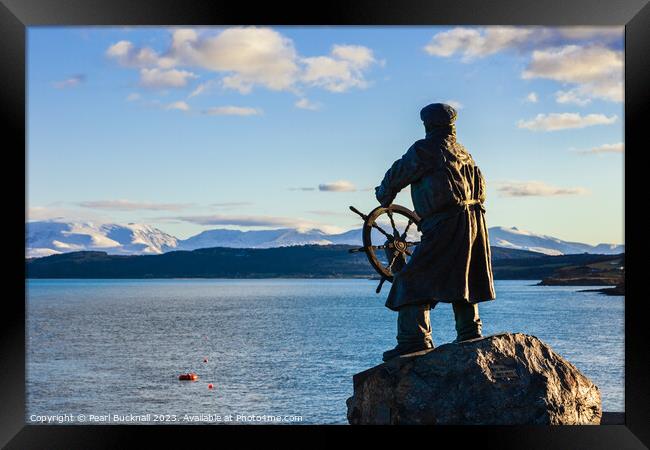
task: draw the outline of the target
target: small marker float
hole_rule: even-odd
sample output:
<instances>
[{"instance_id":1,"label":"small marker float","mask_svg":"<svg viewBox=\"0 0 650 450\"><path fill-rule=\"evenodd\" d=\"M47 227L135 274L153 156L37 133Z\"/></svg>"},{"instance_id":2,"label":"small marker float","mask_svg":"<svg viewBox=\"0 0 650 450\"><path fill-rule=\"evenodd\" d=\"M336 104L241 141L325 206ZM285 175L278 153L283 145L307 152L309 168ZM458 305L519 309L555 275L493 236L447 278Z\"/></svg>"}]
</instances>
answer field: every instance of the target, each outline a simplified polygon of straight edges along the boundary
<instances>
[{"instance_id":1,"label":"small marker float","mask_svg":"<svg viewBox=\"0 0 650 450\"><path fill-rule=\"evenodd\" d=\"M208 362L208 358L207 357L203 359L203 362L206 363Z\"/></svg>"},{"instance_id":2,"label":"small marker float","mask_svg":"<svg viewBox=\"0 0 650 450\"><path fill-rule=\"evenodd\" d=\"M179 380L184 381L194 381L198 380L199 376L195 373L191 372L190 373L180 374L178 378Z\"/></svg>"},{"instance_id":3,"label":"small marker float","mask_svg":"<svg viewBox=\"0 0 650 450\"><path fill-rule=\"evenodd\" d=\"M208 385L208 389L211 389L209 390L213 389L213 384L211 383L209 384Z\"/></svg>"}]
</instances>

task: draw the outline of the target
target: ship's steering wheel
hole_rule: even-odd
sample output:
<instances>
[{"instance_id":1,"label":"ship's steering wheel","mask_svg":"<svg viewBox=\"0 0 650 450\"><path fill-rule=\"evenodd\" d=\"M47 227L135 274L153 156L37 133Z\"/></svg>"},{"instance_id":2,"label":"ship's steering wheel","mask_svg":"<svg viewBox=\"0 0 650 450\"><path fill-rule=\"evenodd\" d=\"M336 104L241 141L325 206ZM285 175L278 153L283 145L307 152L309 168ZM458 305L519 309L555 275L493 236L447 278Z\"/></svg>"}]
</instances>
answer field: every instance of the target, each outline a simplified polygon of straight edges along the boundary
<instances>
[{"instance_id":1,"label":"ship's steering wheel","mask_svg":"<svg viewBox=\"0 0 650 450\"><path fill-rule=\"evenodd\" d=\"M350 253L365 252L371 265L380 274L381 280L375 292L379 293L385 281L393 281L394 274L400 270L405 265L412 254L413 247L419 244L419 240L414 242L413 237L420 234L417 228L420 218L416 213L403 206L392 204L386 207L379 206L366 215L350 205L351 210L360 216L364 221L362 232L363 247L349 250ZM372 242L373 229L382 235L385 241L378 245ZM380 226L379 222L387 218L392 231L388 232ZM406 224L400 232L400 226L397 222L405 220ZM383 250L383 254L386 258L386 264L381 259L382 254L377 250Z\"/></svg>"}]
</instances>

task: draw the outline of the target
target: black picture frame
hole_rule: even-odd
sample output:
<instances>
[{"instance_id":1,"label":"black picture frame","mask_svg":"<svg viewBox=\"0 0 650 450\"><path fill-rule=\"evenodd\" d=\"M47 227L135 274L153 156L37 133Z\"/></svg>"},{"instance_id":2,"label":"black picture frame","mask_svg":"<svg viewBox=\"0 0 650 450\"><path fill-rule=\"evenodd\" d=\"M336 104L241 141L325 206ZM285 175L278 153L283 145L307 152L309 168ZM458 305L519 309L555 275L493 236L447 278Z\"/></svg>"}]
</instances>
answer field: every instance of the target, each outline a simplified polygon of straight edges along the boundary
<instances>
[{"instance_id":1,"label":"black picture frame","mask_svg":"<svg viewBox=\"0 0 650 450\"><path fill-rule=\"evenodd\" d=\"M380 0L332 1L325 3L263 3L156 0L0 0L1 56L0 101L5 140L5 158L11 156L2 181L6 200L11 206L8 234L17 236L25 233L26 195L26 27L50 25L343 25L625 25L625 193L634 191L633 181L644 175L634 173L645 168L637 162L643 151L645 120L650 103L650 5L647 0L602 1L596 0L538 0L489 2L484 0L430 1L422 0ZM240 427L180 426L97 426L25 425L25 253L20 238L15 237L12 245L5 249L11 260L5 267L6 285L13 287L3 300L1 317L0 412L0 443L8 448L124 448L134 437L170 441L181 437L186 444L187 432L198 438L240 430ZM625 406L624 423L591 427L440 427L408 428L409 440L439 443L439 439L462 439L465 443L491 448L590 448L647 448L650 444L650 399L648 387L648 327L644 322L644 298L630 293L632 300L625 305ZM633 293L637 282L629 283L629 273L640 273L642 267L635 262L642 235L638 221L627 219L625 225L627 291ZM347 435L361 432L368 437L386 434L387 428L325 427ZM276 426L249 427L238 438L275 432ZM313 427L283 427L292 434L317 431ZM21 172L25 177L20 185Z\"/></svg>"}]
</instances>

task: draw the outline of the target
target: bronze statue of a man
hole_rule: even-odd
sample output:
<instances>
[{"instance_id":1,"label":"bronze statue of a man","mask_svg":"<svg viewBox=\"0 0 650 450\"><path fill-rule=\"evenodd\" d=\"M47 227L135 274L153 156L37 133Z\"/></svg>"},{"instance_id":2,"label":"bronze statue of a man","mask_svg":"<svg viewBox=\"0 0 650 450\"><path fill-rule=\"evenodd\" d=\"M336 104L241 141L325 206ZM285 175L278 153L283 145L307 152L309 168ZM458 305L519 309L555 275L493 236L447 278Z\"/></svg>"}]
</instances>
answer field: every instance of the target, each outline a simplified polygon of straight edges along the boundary
<instances>
[{"instance_id":1,"label":"bronze statue of a man","mask_svg":"<svg viewBox=\"0 0 650 450\"><path fill-rule=\"evenodd\" d=\"M415 142L404 155L391 166L380 185L375 190L377 199L383 207L390 205L399 191L410 185L414 209L421 219L418 227L422 234L421 242L416 248L407 264L394 274L394 279L386 303L387 307L398 312L397 346L383 354L384 362L399 355L433 348L429 312L438 302L452 303L455 318L457 335L456 342L481 337L481 324L477 303L495 298L489 241L483 206L486 196L485 180L470 154L456 139L455 122L458 112L448 104L435 103L424 107L420 113L427 136Z\"/></svg>"}]
</instances>

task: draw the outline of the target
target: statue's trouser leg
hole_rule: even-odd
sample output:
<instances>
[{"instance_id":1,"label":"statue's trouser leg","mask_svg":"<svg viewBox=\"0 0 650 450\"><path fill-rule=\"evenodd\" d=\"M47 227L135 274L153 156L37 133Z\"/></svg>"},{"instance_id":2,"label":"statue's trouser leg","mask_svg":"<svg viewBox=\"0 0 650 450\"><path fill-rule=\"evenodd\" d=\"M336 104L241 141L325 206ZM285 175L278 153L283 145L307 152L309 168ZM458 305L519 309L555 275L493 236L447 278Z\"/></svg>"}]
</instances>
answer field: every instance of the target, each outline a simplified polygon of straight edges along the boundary
<instances>
[{"instance_id":1,"label":"statue's trouser leg","mask_svg":"<svg viewBox=\"0 0 650 450\"><path fill-rule=\"evenodd\" d=\"M455 325L457 333L457 340L459 341L481 337L482 325L480 317L479 318L478 304L474 303L461 302L452 302L455 319Z\"/></svg>"},{"instance_id":2,"label":"statue's trouser leg","mask_svg":"<svg viewBox=\"0 0 650 450\"><path fill-rule=\"evenodd\" d=\"M398 309L397 332L397 337L398 347L408 348L421 346L425 348L432 347L430 316L429 311L432 305L428 304L420 305L406 305Z\"/></svg>"}]
</instances>

